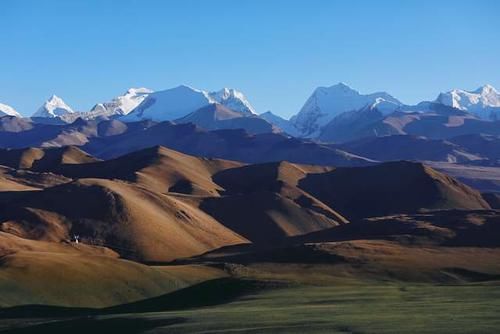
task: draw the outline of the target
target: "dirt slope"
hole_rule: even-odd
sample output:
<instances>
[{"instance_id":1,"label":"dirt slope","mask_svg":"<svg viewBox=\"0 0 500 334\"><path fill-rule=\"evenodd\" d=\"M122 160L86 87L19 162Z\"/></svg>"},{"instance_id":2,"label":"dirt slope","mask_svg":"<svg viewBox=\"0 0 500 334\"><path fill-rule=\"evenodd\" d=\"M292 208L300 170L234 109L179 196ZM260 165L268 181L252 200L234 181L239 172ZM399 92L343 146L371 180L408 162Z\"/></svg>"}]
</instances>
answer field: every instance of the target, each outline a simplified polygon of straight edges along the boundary
<instances>
[{"instance_id":1,"label":"dirt slope","mask_svg":"<svg viewBox=\"0 0 500 334\"><path fill-rule=\"evenodd\" d=\"M352 168L339 168L329 172L320 174L310 174L299 182L299 187L306 191L349 219L353 219L399 213L416 212L421 210L444 209L486 209L491 208L477 191L444 174L422 164L401 161L385 163L375 166Z\"/></svg>"},{"instance_id":2,"label":"dirt slope","mask_svg":"<svg viewBox=\"0 0 500 334\"><path fill-rule=\"evenodd\" d=\"M96 179L81 179L81 180L36 192L29 192L12 202L2 206L0 211L1 229L25 238L58 242L70 239L72 235L79 235L84 243L102 245L113 249L123 256L143 261L169 261L177 258L193 256L226 245L245 242L243 238L224 227L208 215L196 208L173 197L156 193L139 186L119 181Z\"/></svg>"}]
</instances>

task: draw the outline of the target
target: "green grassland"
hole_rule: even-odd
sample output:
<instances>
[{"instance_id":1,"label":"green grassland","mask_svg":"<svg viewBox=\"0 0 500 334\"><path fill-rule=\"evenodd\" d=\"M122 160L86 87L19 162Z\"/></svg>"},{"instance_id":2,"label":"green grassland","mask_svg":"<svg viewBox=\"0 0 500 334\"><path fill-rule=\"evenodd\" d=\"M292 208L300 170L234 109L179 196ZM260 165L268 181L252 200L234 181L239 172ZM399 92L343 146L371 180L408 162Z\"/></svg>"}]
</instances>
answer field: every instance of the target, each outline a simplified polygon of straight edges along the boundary
<instances>
[{"instance_id":1,"label":"green grassland","mask_svg":"<svg viewBox=\"0 0 500 334\"><path fill-rule=\"evenodd\" d=\"M138 304L126 310L131 313L79 317L70 319L44 320L39 325L36 320L25 319L22 325L16 322L17 329L11 329L4 323L5 333L63 333L105 332L110 328L117 333L332 333L498 333L500 329L500 282L454 285L385 283L367 284L340 284L333 286L315 286L293 285L267 288L251 289L237 281L225 283L232 292L240 286L243 294L230 301L224 300L219 305L189 307L189 298L195 300L197 295L217 299L213 284L190 288L183 293L163 297L154 303ZM173 304L182 305L183 310L157 312L163 308L170 309Z\"/></svg>"}]
</instances>

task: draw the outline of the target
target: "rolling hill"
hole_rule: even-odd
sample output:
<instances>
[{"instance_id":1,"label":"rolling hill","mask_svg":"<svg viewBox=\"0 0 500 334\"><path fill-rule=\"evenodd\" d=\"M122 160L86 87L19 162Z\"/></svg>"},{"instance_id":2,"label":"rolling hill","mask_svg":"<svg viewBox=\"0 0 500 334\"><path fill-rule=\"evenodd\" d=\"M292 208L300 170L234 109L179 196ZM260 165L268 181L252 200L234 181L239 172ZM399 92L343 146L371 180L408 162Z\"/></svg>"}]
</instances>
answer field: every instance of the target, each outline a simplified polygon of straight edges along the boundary
<instances>
[{"instance_id":1,"label":"rolling hill","mask_svg":"<svg viewBox=\"0 0 500 334\"><path fill-rule=\"evenodd\" d=\"M63 175L74 178L85 178L120 179L137 183L161 193L171 192L215 196L223 189L212 181L212 175L219 171L242 165L238 162L194 157L160 146L156 146L127 154L118 158L104 161L75 164L65 164L53 171Z\"/></svg>"},{"instance_id":2,"label":"rolling hill","mask_svg":"<svg viewBox=\"0 0 500 334\"><path fill-rule=\"evenodd\" d=\"M71 239L72 235L78 235L85 244L101 245L113 249L124 257L144 261L169 261L177 258L193 256L225 245L245 242L245 240L196 208L189 205L174 197L153 192L142 187L123 182L99 179L83 179L40 191L28 191L25 195L3 205L0 215L2 221L1 230L24 238L60 242Z\"/></svg>"},{"instance_id":3,"label":"rolling hill","mask_svg":"<svg viewBox=\"0 0 500 334\"><path fill-rule=\"evenodd\" d=\"M402 161L403 162L389 162L374 166L351 168L338 168L326 173L309 175L299 183L299 187L303 189L349 219L377 216L383 216L396 213L416 212L422 210L445 209L488 209L489 205L483 200L479 192L467 186L444 174L422 164Z\"/></svg>"}]
</instances>

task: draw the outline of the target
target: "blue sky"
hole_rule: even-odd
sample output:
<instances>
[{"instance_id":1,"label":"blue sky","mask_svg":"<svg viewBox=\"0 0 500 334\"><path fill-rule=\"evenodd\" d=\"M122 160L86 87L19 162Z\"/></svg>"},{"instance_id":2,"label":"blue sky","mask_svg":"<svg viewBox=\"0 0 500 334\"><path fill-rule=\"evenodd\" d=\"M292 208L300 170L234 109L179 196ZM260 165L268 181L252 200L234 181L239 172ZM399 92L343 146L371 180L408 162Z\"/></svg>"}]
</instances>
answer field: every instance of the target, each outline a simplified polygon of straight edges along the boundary
<instances>
[{"instance_id":1,"label":"blue sky","mask_svg":"<svg viewBox=\"0 0 500 334\"><path fill-rule=\"evenodd\" d=\"M207 91L229 86L243 91L259 112L271 110L285 117L297 112L315 87L331 85L341 81L364 93L385 90L406 103L435 98L438 92L455 88L474 89L487 82L500 89L500 1L411 1L348 1L318 0L300 1L260 0L164 1L132 0L42 1L0 0L0 102L9 104L25 115L31 114L54 92L76 110L88 110L94 103L108 100L130 87L143 86L157 90L170 88L184 83Z\"/></svg>"}]
</instances>

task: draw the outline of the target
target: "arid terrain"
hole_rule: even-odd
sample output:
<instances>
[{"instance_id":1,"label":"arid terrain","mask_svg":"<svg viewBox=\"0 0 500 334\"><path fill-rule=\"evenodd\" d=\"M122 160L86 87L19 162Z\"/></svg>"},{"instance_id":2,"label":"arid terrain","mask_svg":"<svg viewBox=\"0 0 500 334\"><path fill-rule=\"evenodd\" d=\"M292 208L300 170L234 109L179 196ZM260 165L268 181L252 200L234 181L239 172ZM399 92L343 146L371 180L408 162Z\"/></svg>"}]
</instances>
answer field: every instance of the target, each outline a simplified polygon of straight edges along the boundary
<instances>
[{"instance_id":1,"label":"arid terrain","mask_svg":"<svg viewBox=\"0 0 500 334\"><path fill-rule=\"evenodd\" d=\"M222 334L500 334L500 0L410 0L308 1L160 0L0 0L0 334Z\"/></svg>"},{"instance_id":2,"label":"arid terrain","mask_svg":"<svg viewBox=\"0 0 500 334\"><path fill-rule=\"evenodd\" d=\"M240 328L252 332L301 332L305 328L317 332L394 332L398 321L407 321L408 331L433 332L439 325L443 332L462 332L465 324L479 333L499 326L493 315L498 308L500 272L500 214L497 197L480 192L429 166L418 162L397 161L358 167L332 167L298 164L284 161L254 164L192 156L159 146L139 150L113 159L100 160L72 145L60 148L11 149L0 152L2 167L0 181L0 329L6 333L66 332L70 327L84 332L122 327L126 333L157 332L189 332ZM471 308L469 315L450 327L452 312ZM420 323L434 317L431 312L442 312L447 315L430 324ZM382 316L377 303L383 308L393 308L390 318ZM413 316L410 320L400 307L407 307ZM363 300L373 298L377 302L363 306ZM485 302L479 309L471 306Z\"/></svg>"}]
</instances>

